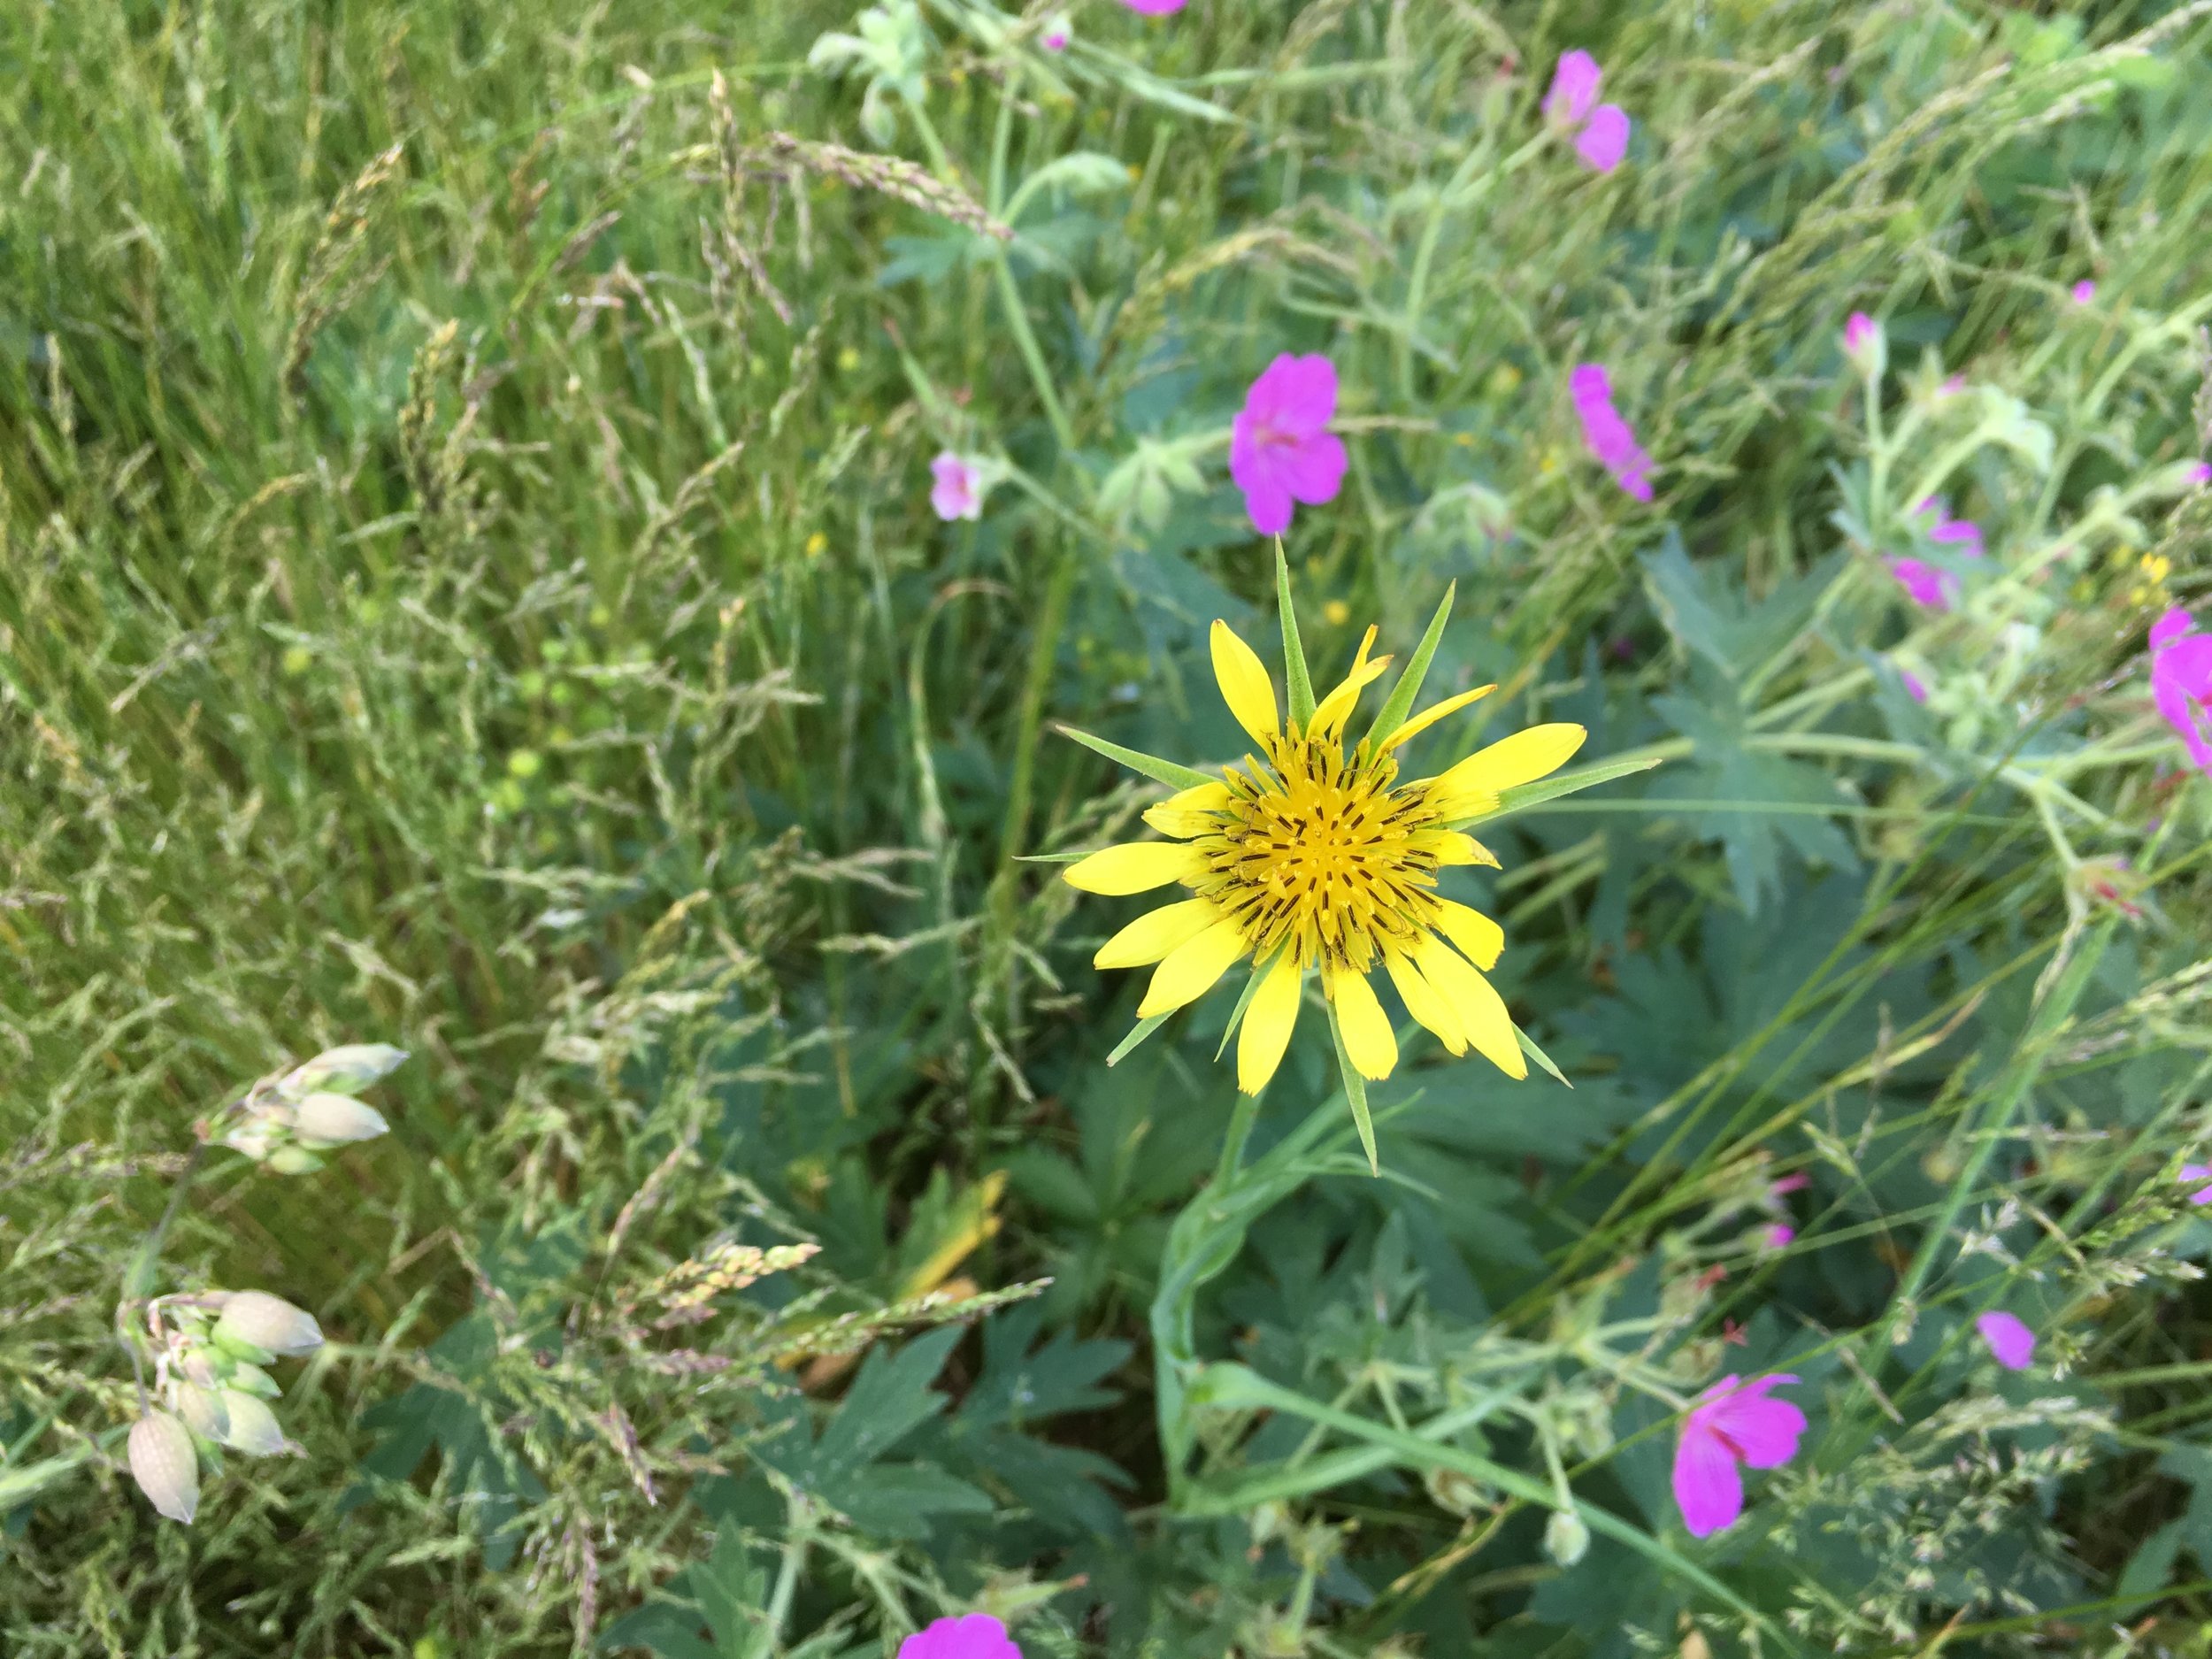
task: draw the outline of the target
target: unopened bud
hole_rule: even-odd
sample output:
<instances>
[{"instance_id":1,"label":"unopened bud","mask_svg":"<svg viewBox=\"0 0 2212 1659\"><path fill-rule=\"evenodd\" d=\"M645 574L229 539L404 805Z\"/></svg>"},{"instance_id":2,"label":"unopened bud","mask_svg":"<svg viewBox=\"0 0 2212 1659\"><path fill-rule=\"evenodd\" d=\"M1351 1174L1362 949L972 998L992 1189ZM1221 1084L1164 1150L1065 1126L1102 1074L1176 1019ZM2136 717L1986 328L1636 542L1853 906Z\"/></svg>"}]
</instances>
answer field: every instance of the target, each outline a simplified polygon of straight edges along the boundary
<instances>
[{"instance_id":1,"label":"unopened bud","mask_svg":"<svg viewBox=\"0 0 2212 1659\"><path fill-rule=\"evenodd\" d=\"M385 1044L351 1044L326 1051L296 1069L279 1083L279 1091L288 1098L298 1099L324 1090L350 1095L382 1079L409 1056L406 1052Z\"/></svg>"},{"instance_id":2,"label":"unopened bud","mask_svg":"<svg viewBox=\"0 0 2212 1659\"><path fill-rule=\"evenodd\" d=\"M298 1144L286 1144L277 1148L265 1159L268 1167L280 1174L299 1174L311 1173L322 1168L324 1161L316 1152Z\"/></svg>"},{"instance_id":3,"label":"unopened bud","mask_svg":"<svg viewBox=\"0 0 2212 1659\"><path fill-rule=\"evenodd\" d=\"M128 1461L134 1479L159 1515L189 1525L196 1511L199 1482L196 1454L185 1425L166 1411L150 1411L131 1428L127 1444Z\"/></svg>"},{"instance_id":4,"label":"unopened bud","mask_svg":"<svg viewBox=\"0 0 2212 1659\"><path fill-rule=\"evenodd\" d=\"M287 1450L288 1444L273 1414L259 1398L234 1389L224 1391L220 1400L227 1417L227 1432L222 1436L223 1443L248 1455L270 1455Z\"/></svg>"},{"instance_id":5,"label":"unopened bud","mask_svg":"<svg viewBox=\"0 0 2212 1659\"><path fill-rule=\"evenodd\" d=\"M1553 1511L1545 1529L1544 1546L1547 1555L1561 1568L1575 1566L1586 1555L1591 1540L1588 1527L1572 1510L1561 1509Z\"/></svg>"},{"instance_id":6,"label":"unopened bud","mask_svg":"<svg viewBox=\"0 0 2212 1659\"><path fill-rule=\"evenodd\" d=\"M171 1402L186 1425L195 1432L206 1439L219 1442L227 1437L229 1421L221 1394L193 1380L180 1380L171 1389Z\"/></svg>"},{"instance_id":7,"label":"unopened bud","mask_svg":"<svg viewBox=\"0 0 2212 1659\"><path fill-rule=\"evenodd\" d=\"M1455 1470L1432 1467L1423 1471L1424 1484L1432 1502L1449 1513L1465 1517L1488 1504L1492 1494L1480 1482Z\"/></svg>"},{"instance_id":8,"label":"unopened bud","mask_svg":"<svg viewBox=\"0 0 2212 1659\"><path fill-rule=\"evenodd\" d=\"M388 1132L388 1124L378 1111L349 1095L328 1092L311 1094L300 1101L294 1111L294 1131L302 1144L311 1148L323 1148L378 1137Z\"/></svg>"},{"instance_id":9,"label":"unopened bud","mask_svg":"<svg viewBox=\"0 0 2212 1659\"><path fill-rule=\"evenodd\" d=\"M218 1340L243 1344L274 1355L298 1356L309 1354L322 1344L323 1337L313 1317L280 1298L260 1291L248 1291L231 1294L224 1304L213 1333Z\"/></svg>"},{"instance_id":10,"label":"unopened bud","mask_svg":"<svg viewBox=\"0 0 2212 1659\"><path fill-rule=\"evenodd\" d=\"M1886 339L1883 325L1863 312L1855 311L1847 318L1843 335L1843 350L1845 357L1862 376L1870 380L1878 380L1885 372L1886 365Z\"/></svg>"}]
</instances>

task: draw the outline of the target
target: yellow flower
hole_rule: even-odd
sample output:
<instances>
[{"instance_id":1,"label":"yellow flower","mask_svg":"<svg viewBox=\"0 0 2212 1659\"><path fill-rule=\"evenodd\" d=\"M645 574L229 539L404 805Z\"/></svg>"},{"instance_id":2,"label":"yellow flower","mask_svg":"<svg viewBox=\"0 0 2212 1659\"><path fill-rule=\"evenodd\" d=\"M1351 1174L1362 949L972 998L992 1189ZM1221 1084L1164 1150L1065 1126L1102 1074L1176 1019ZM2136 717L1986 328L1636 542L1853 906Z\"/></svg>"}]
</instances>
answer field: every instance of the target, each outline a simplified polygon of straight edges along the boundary
<instances>
[{"instance_id":1,"label":"yellow flower","mask_svg":"<svg viewBox=\"0 0 2212 1659\"><path fill-rule=\"evenodd\" d=\"M1144 816L1167 840L1111 846L1070 865L1064 879L1084 892L1125 895L1179 884L1192 895L1148 912L1112 936L1095 956L1098 968L1153 967L1139 1016L1152 1022L1204 995L1237 963L1252 963L1236 1033L1239 1088L1256 1094L1276 1071L1295 1025L1306 975L1317 972L1364 1139L1364 1080L1388 1078L1399 1058L1396 1038L1370 979L1382 970L1412 1017L1456 1056L1472 1048L1513 1078L1526 1076L1526 1062L1503 1001L1484 976L1503 950L1503 930L1491 918L1435 891L1440 868L1499 862L1458 826L1498 810L1503 793L1551 774L1579 749L1586 734L1579 725L1546 724L1510 734L1432 775L1400 782L1400 757L1408 741L1495 688L1485 685L1408 716L1451 603L1448 596L1379 718L1356 743L1345 730L1363 691L1392 660L1370 657L1377 631L1370 627L1344 680L1317 703L1307 680L1285 578L1280 581L1291 718L1280 719L1274 687L1259 657L1221 620L1211 627L1212 665L1227 706L1260 751L1214 778L1074 733L1091 746L1181 788Z\"/></svg>"},{"instance_id":2,"label":"yellow flower","mask_svg":"<svg viewBox=\"0 0 2212 1659\"><path fill-rule=\"evenodd\" d=\"M1323 609L1325 618L1332 626L1341 626L1349 620L1351 612L1348 604L1340 599L1333 599L1325 603Z\"/></svg>"}]
</instances>

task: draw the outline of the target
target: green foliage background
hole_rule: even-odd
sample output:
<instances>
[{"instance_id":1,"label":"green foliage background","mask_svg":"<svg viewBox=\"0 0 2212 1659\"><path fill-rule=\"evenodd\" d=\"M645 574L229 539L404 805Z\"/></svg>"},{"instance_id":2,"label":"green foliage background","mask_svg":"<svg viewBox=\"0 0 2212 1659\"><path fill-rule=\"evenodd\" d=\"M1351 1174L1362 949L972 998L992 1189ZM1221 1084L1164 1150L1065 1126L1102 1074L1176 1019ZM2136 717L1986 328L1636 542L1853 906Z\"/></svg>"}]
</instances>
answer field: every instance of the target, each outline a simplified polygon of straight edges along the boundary
<instances>
[{"instance_id":1,"label":"green foliage background","mask_svg":"<svg viewBox=\"0 0 2212 1659\"><path fill-rule=\"evenodd\" d=\"M2162 605L2205 603L2208 495L2177 480L2204 442L2212 7L1781 4L1193 5L1158 22L1089 0L1057 58L1027 20L962 0L855 17L813 3L127 0L8 9L0 35L0 1645L8 1654L879 1655L939 1612L990 1604L1035 1655L1889 1651L2192 1642L2212 1550L2200 1222L2172 1179L2204 1131L2208 788L2147 710L2142 634ZM1504 874L1469 887L1509 927L1500 988L1574 1088L1419 1054L1374 1096L1384 1179L1366 1175L1314 1019L1241 1142L1211 1006L1108 1068L1139 993L1088 961L1129 907L1076 898L1032 856L1126 835L1153 794L1051 731L1057 720L1194 763L1237 752L1202 645L1217 615L1265 645L1274 575L1223 472L1220 431L1279 350L1331 355L1354 461L1340 500L1301 513L1286 549L1317 673L1332 677L1371 617L1400 652L1458 581L1432 695L1497 680L1481 718L1586 723L1592 761L1647 752L1667 765L1501 826ZM297 1458L228 1464L189 1530L157 1521L117 1462L137 1399L112 1327L119 1279L204 1116L256 1077L339 1041L392 1041L414 1056L377 1094L396 1132L297 1179L219 1156L166 1242L166 1286L261 1286L312 1309L333 1340L285 1381ZM1792 1369L1814 1428L1736 1532L1694 1543L1666 1498L1667 1413L1607 1392L1611 1432L1570 1471L1576 1495L1619 1520L1574 1567L1548 1557L1536 1419L1454 1419L1504 1340L1539 1415L1592 1398L1571 1340L1600 1305L1670 1325L1708 1370ZM1939 428L1884 474L1838 334L1854 308L1889 320L1892 420L1956 371L1975 401L1940 486L1989 535L1988 594L1950 620L1909 616L1885 570ZM820 1246L682 1338L640 1334L622 1299L718 1240ZM1579 44L1637 122L1627 164L1602 179L1537 137L1550 64ZM1564 387L1572 363L1602 361L1661 473L1641 508L1586 461ZM926 463L947 446L1003 464L980 523L933 518ZM2001 1301L2043 1333L2037 1372L1996 1377L1969 1321ZM1809 1171L1786 1252L1739 1243L1768 1179ZM856 31L879 61L808 65L824 31Z\"/></svg>"}]
</instances>

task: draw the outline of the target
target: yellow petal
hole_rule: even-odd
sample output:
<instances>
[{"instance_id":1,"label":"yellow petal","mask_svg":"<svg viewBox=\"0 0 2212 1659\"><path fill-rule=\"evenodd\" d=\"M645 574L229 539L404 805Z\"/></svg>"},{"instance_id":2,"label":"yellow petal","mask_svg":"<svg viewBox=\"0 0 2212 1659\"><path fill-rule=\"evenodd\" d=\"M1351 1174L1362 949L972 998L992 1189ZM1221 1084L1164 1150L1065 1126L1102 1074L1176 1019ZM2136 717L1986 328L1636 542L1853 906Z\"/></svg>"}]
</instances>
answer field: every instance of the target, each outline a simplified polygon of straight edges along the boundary
<instances>
[{"instance_id":1,"label":"yellow petal","mask_svg":"<svg viewBox=\"0 0 2212 1659\"><path fill-rule=\"evenodd\" d=\"M1302 973L1290 949L1280 950L1248 1005L1239 1033L1237 1057L1238 1087L1245 1094L1257 1095L1271 1078L1279 1064L1294 1029L1301 1001Z\"/></svg>"},{"instance_id":2,"label":"yellow petal","mask_svg":"<svg viewBox=\"0 0 2212 1659\"><path fill-rule=\"evenodd\" d=\"M1455 1011L1440 993L1423 977L1410 957L1396 950L1385 951L1385 966L1413 1018L1437 1036L1454 1056L1463 1055L1469 1045L1465 1032Z\"/></svg>"},{"instance_id":3,"label":"yellow petal","mask_svg":"<svg viewBox=\"0 0 2212 1659\"><path fill-rule=\"evenodd\" d=\"M1219 919L1219 912L1210 900L1192 899L1158 908L1135 919L1104 943L1094 957L1094 967L1103 970L1136 967L1157 963Z\"/></svg>"},{"instance_id":4,"label":"yellow petal","mask_svg":"<svg viewBox=\"0 0 2212 1659\"><path fill-rule=\"evenodd\" d=\"M1558 769L1577 752L1586 738L1586 728L1574 724L1548 724L1528 728L1507 737L1455 764L1434 780L1434 795L1448 799L1467 796L1494 797L1503 790L1540 779Z\"/></svg>"},{"instance_id":5,"label":"yellow petal","mask_svg":"<svg viewBox=\"0 0 2212 1659\"><path fill-rule=\"evenodd\" d=\"M1494 868L1501 867L1495 855L1481 843L1463 832L1439 830L1425 832L1409 840L1413 849L1430 854L1440 866L1477 864Z\"/></svg>"},{"instance_id":6,"label":"yellow petal","mask_svg":"<svg viewBox=\"0 0 2212 1659\"><path fill-rule=\"evenodd\" d=\"M1064 872L1064 879L1081 891L1107 895L1127 895L1153 889L1174 882L1193 880L1205 869L1202 858L1194 848L1173 842L1139 842L1110 847L1072 864Z\"/></svg>"},{"instance_id":7,"label":"yellow petal","mask_svg":"<svg viewBox=\"0 0 2212 1659\"><path fill-rule=\"evenodd\" d=\"M1367 656L1377 636L1378 629L1371 625L1363 637L1348 675L1318 705L1310 728L1318 733L1334 733L1340 730L1366 686L1380 676L1393 661L1388 656L1371 662Z\"/></svg>"},{"instance_id":8,"label":"yellow petal","mask_svg":"<svg viewBox=\"0 0 2212 1659\"><path fill-rule=\"evenodd\" d=\"M1144 811L1143 821L1164 834L1187 839L1210 833L1219 826L1211 814L1227 810L1235 797L1226 784L1216 782L1183 790Z\"/></svg>"},{"instance_id":9,"label":"yellow petal","mask_svg":"<svg viewBox=\"0 0 2212 1659\"><path fill-rule=\"evenodd\" d=\"M1224 698L1234 718L1255 740L1263 745L1272 742L1279 733L1275 698L1268 672L1257 655L1220 619L1213 622L1210 639L1212 663Z\"/></svg>"},{"instance_id":10,"label":"yellow petal","mask_svg":"<svg viewBox=\"0 0 2212 1659\"><path fill-rule=\"evenodd\" d=\"M1398 1056L1396 1040L1389 1020L1364 975L1347 967L1331 967L1328 977L1329 992L1335 1007L1348 1058L1362 1076L1374 1081L1388 1078L1394 1067Z\"/></svg>"},{"instance_id":11,"label":"yellow petal","mask_svg":"<svg viewBox=\"0 0 2212 1659\"><path fill-rule=\"evenodd\" d=\"M1170 953L1156 970L1139 1009L1139 1017L1146 1018L1178 1009L1202 996L1245 951L1248 944L1239 924L1225 919L1214 924Z\"/></svg>"},{"instance_id":12,"label":"yellow petal","mask_svg":"<svg viewBox=\"0 0 2212 1659\"><path fill-rule=\"evenodd\" d=\"M1493 683L1458 695L1435 705L1408 720L1383 740L1381 748L1384 753L1402 744L1431 726L1485 696L1496 688Z\"/></svg>"},{"instance_id":13,"label":"yellow petal","mask_svg":"<svg viewBox=\"0 0 2212 1659\"><path fill-rule=\"evenodd\" d=\"M1454 901L1439 899L1439 913L1433 926L1479 968L1486 971L1494 967L1505 944L1502 927L1490 917Z\"/></svg>"},{"instance_id":14,"label":"yellow petal","mask_svg":"<svg viewBox=\"0 0 2212 1659\"><path fill-rule=\"evenodd\" d=\"M1526 1062L1515 1038L1511 1020L1501 997L1485 978L1435 935L1425 933L1415 945L1416 962L1425 978L1449 1002L1472 1047L1512 1078L1526 1078Z\"/></svg>"}]
</instances>

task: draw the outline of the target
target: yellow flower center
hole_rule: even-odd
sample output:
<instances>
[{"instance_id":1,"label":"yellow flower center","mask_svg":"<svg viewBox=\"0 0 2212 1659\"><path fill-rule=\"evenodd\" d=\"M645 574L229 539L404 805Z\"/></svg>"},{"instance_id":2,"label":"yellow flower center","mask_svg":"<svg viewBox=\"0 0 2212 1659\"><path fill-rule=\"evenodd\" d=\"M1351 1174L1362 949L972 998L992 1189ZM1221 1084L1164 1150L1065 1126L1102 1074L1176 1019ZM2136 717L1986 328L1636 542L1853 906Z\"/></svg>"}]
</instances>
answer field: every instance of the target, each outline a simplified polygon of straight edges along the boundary
<instances>
[{"instance_id":1,"label":"yellow flower center","mask_svg":"<svg viewBox=\"0 0 2212 1659\"><path fill-rule=\"evenodd\" d=\"M1302 967L1327 959L1363 973L1374 965L1386 940L1406 945L1430 922L1438 907L1430 894L1438 864L1437 822L1420 790L1392 788L1398 769L1392 757L1356 751L1348 761L1340 741L1326 733L1301 734L1294 731L1270 746L1269 765L1229 770L1229 804L1213 815L1221 826L1194 841L1206 866L1195 889L1238 924L1256 956L1264 958L1286 941Z\"/></svg>"}]
</instances>

